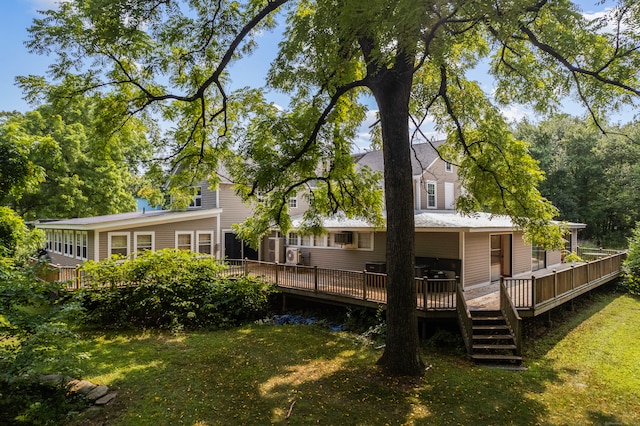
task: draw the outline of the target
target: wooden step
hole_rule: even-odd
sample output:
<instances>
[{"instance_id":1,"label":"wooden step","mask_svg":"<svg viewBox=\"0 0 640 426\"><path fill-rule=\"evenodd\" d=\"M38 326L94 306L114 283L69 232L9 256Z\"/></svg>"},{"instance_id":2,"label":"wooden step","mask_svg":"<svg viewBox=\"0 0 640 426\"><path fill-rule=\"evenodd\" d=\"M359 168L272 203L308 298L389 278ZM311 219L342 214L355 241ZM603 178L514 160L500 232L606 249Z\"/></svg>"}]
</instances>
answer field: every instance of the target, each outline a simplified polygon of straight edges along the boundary
<instances>
[{"instance_id":1,"label":"wooden step","mask_svg":"<svg viewBox=\"0 0 640 426\"><path fill-rule=\"evenodd\" d=\"M473 360L486 362L490 361L495 362L504 362L508 361L511 362L515 362L522 363L522 356L510 355L488 354L475 354L470 356Z\"/></svg>"},{"instance_id":2,"label":"wooden step","mask_svg":"<svg viewBox=\"0 0 640 426\"><path fill-rule=\"evenodd\" d=\"M472 327L474 331L503 331L510 330L510 328L505 324L501 324L503 325L475 325Z\"/></svg>"},{"instance_id":3,"label":"wooden step","mask_svg":"<svg viewBox=\"0 0 640 426\"><path fill-rule=\"evenodd\" d=\"M502 316L482 316L474 317L473 314L471 318L473 322L486 322L490 321L495 322L504 322L505 318Z\"/></svg>"},{"instance_id":4,"label":"wooden step","mask_svg":"<svg viewBox=\"0 0 640 426\"><path fill-rule=\"evenodd\" d=\"M472 339L483 340L513 340L513 335L511 334L498 334L484 335L480 335L474 334Z\"/></svg>"},{"instance_id":5,"label":"wooden step","mask_svg":"<svg viewBox=\"0 0 640 426\"><path fill-rule=\"evenodd\" d=\"M475 350L516 350L517 346L513 344L473 344L472 347Z\"/></svg>"}]
</instances>

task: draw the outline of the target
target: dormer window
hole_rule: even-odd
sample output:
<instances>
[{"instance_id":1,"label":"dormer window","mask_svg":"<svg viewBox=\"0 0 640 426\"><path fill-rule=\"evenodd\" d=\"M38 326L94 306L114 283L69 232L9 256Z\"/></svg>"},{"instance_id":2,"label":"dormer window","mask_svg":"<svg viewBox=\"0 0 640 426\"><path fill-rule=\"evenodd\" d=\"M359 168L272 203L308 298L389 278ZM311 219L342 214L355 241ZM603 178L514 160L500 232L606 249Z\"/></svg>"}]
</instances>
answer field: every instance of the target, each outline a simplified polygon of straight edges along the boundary
<instances>
[{"instance_id":1,"label":"dormer window","mask_svg":"<svg viewBox=\"0 0 640 426\"><path fill-rule=\"evenodd\" d=\"M199 187L194 187L195 194L192 200L189 205L189 208L198 208L202 207L202 188L198 186Z\"/></svg>"}]
</instances>

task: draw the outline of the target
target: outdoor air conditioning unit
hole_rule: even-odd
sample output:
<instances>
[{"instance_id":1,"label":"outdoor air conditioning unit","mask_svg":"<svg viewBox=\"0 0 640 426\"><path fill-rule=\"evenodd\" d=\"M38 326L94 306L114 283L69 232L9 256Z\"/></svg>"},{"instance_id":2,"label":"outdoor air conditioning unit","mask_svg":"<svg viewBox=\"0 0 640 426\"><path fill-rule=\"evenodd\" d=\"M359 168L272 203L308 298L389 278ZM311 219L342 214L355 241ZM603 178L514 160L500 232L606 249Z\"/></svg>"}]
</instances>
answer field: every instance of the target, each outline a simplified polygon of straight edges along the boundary
<instances>
[{"instance_id":1,"label":"outdoor air conditioning unit","mask_svg":"<svg viewBox=\"0 0 640 426\"><path fill-rule=\"evenodd\" d=\"M289 264L297 265L297 264L301 263L300 249L296 247L287 247L286 252L286 263Z\"/></svg>"}]
</instances>

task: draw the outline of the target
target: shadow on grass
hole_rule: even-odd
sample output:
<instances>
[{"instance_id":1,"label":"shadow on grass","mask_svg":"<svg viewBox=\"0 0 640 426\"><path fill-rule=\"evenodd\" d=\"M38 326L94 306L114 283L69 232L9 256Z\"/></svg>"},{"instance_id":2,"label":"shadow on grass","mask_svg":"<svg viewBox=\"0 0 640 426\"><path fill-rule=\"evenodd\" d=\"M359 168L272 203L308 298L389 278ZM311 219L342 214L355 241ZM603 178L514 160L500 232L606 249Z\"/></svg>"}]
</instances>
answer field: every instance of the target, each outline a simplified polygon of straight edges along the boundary
<instances>
[{"instance_id":1,"label":"shadow on grass","mask_svg":"<svg viewBox=\"0 0 640 426\"><path fill-rule=\"evenodd\" d=\"M81 349L90 354L90 358L79 362L89 380L108 385L118 391L117 399L101 412L82 416L78 424L192 424L203 425L226 424L260 425L271 424L423 424L545 424L545 405L530 398L531 393L544 391L545 384L558 378L553 370L538 370L535 374L477 367L456 355L448 356L431 349L424 358L431 367L420 380L384 378L374 366L380 353L355 342L350 335L332 333L319 327L289 326L248 326L227 331L187 333L180 336L158 333L117 333L88 336Z\"/></svg>"}]
</instances>

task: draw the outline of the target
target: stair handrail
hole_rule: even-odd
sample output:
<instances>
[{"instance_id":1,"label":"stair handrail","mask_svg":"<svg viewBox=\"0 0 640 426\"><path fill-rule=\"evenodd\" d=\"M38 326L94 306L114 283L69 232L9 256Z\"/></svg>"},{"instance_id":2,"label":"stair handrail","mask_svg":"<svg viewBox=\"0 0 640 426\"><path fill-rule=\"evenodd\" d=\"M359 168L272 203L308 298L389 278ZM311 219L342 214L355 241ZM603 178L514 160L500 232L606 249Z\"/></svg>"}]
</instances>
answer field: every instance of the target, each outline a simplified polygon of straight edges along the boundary
<instances>
[{"instance_id":1,"label":"stair handrail","mask_svg":"<svg viewBox=\"0 0 640 426\"><path fill-rule=\"evenodd\" d=\"M467 305L464 297L462 283L458 282L456 289L456 309L459 323L467 352L467 353L472 354L473 334L473 324L470 311Z\"/></svg>"},{"instance_id":2,"label":"stair handrail","mask_svg":"<svg viewBox=\"0 0 640 426\"><path fill-rule=\"evenodd\" d=\"M522 320L514 304L509 295L503 277L500 280L500 309L513 336L516 347L516 356L522 356L522 325L521 327Z\"/></svg>"}]
</instances>

